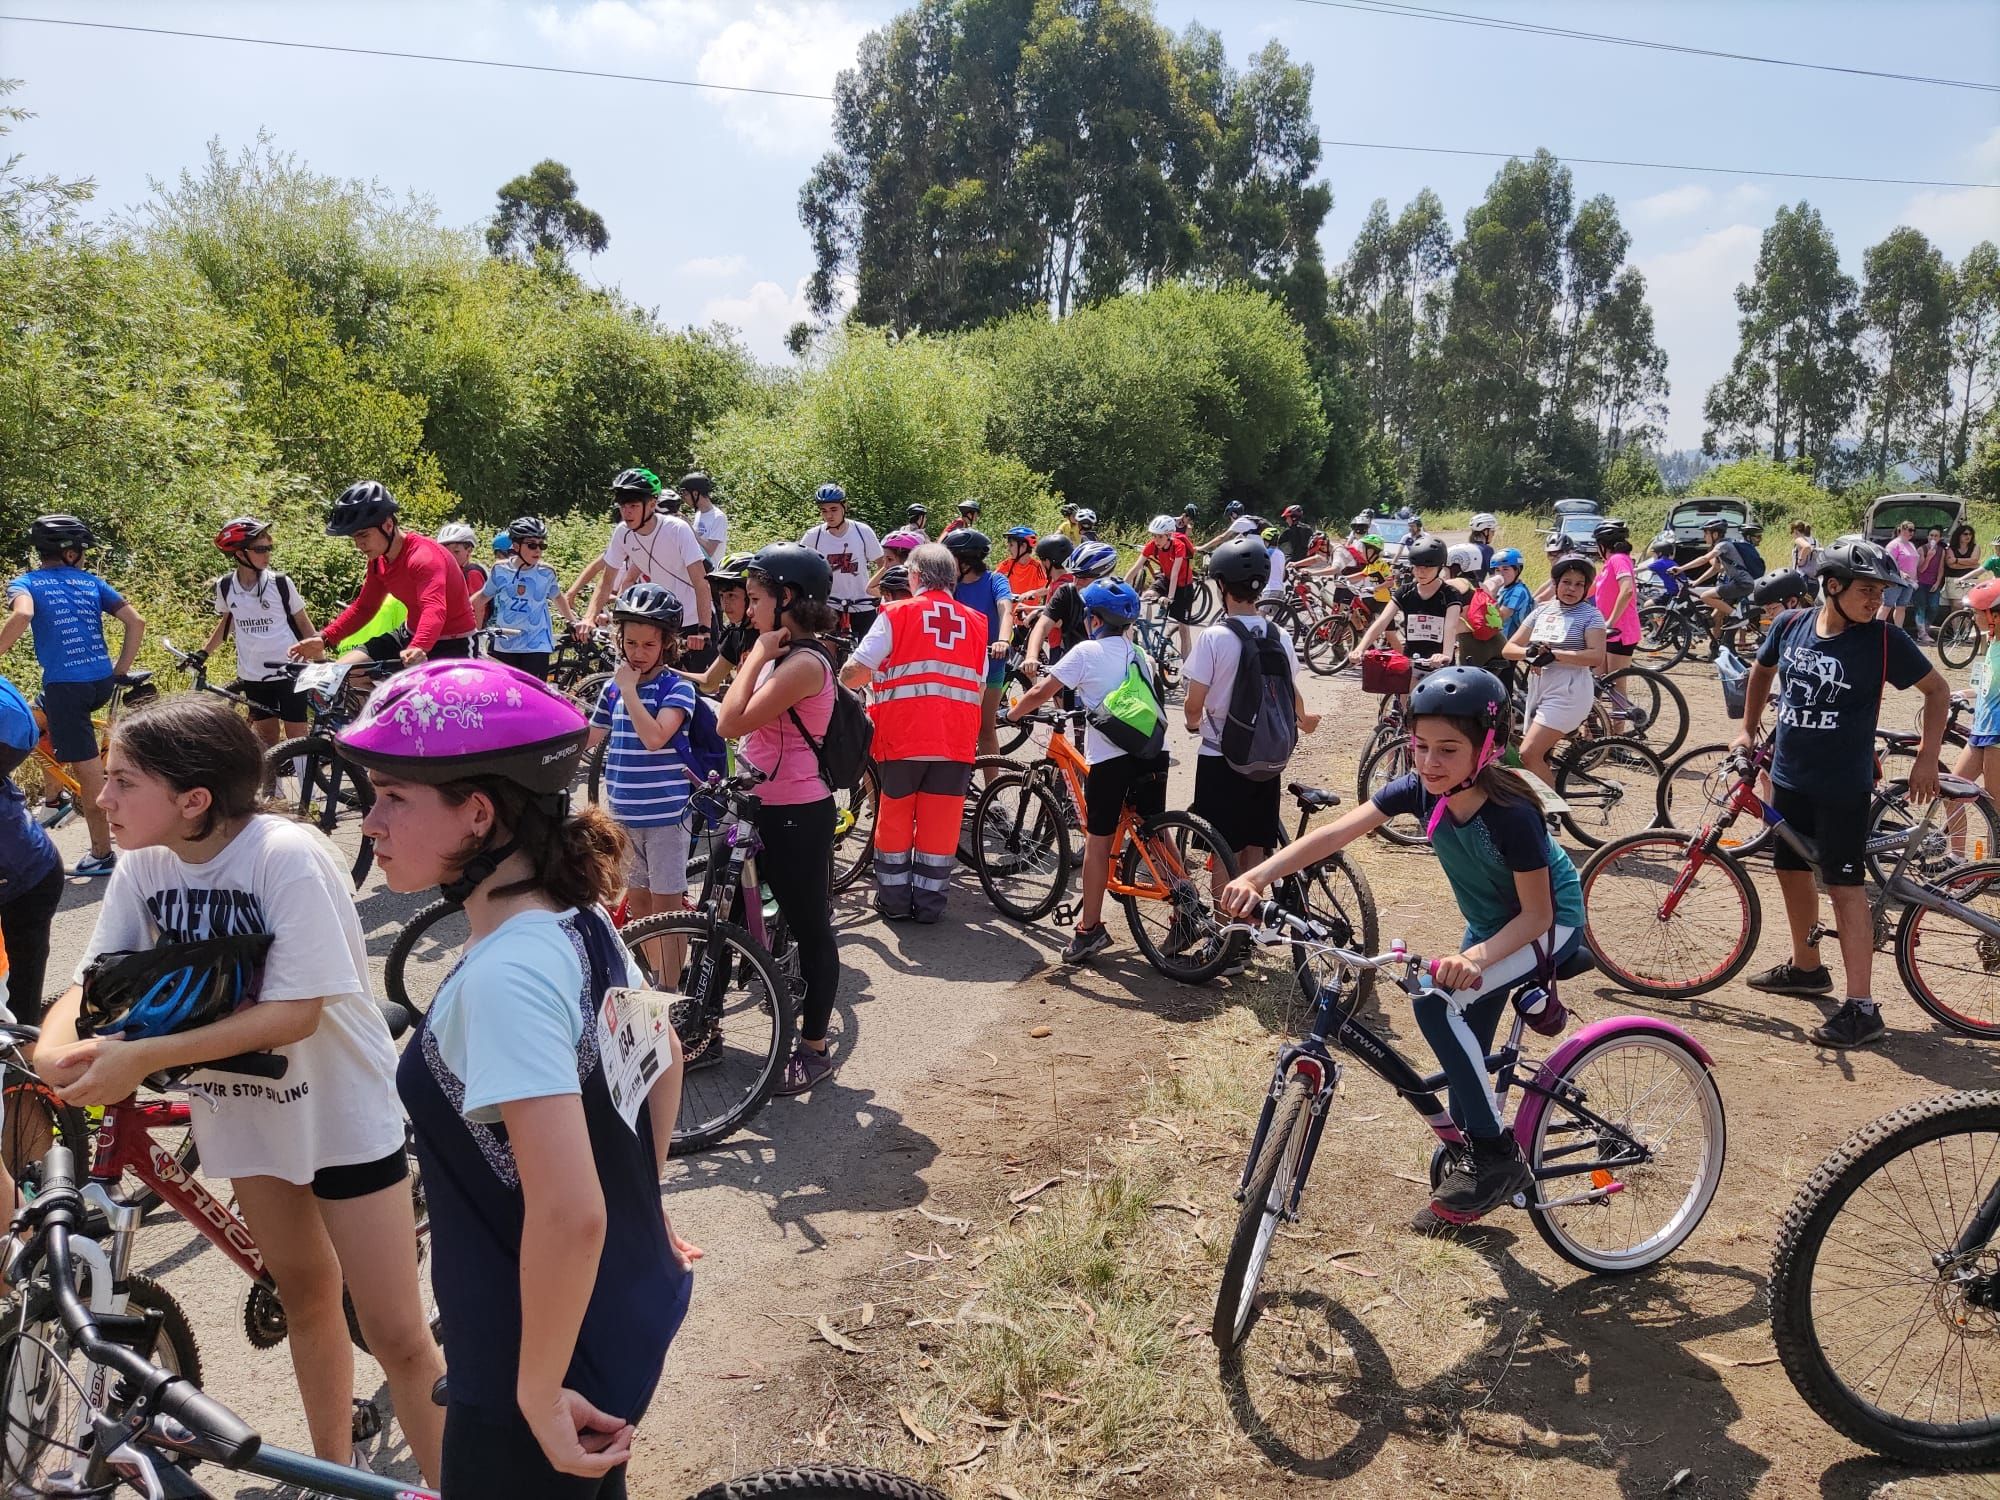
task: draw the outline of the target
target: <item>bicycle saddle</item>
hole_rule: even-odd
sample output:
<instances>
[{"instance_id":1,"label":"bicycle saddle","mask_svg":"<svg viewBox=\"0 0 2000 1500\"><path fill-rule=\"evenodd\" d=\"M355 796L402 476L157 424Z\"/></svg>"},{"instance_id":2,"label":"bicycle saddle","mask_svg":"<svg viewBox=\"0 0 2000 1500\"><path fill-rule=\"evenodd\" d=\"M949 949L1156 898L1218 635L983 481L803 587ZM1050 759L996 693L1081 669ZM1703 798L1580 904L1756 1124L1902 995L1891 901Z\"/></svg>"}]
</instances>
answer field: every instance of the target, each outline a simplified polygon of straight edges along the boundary
<instances>
[{"instance_id":1,"label":"bicycle saddle","mask_svg":"<svg viewBox=\"0 0 2000 1500\"><path fill-rule=\"evenodd\" d=\"M1877 729L1876 734L1877 739L1886 745L1897 748L1913 748L1920 744L1921 736L1912 732L1883 730Z\"/></svg>"},{"instance_id":2,"label":"bicycle saddle","mask_svg":"<svg viewBox=\"0 0 2000 1500\"><path fill-rule=\"evenodd\" d=\"M1287 785L1288 793L1295 798L1302 810L1309 812L1326 810L1340 805L1342 798L1338 792L1294 782Z\"/></svg>"},{"instance_id":3,"label":"bicycle saddle","mask_svg":"<svg viewBox=\"0 0 2000 1500\"><path fill-rule=\"evenodd\" d=\"M141 686L149 682L153 675L152 669L135 669L120 676L120 681L127 687Z\"/></svg>"},{"instance_id":4,"label":"bicycle saddle","mask_svg":"<svg viewBox=\"0 0 2000 1500\"><path fill-rule=\"evenodd\" d=\"M1966 800L1975 799L1983 795L1983 788L1968 780L1946 772L1941 772L1938 779L1940 796L1950 800Z\"/></svg>"}]
</instances>

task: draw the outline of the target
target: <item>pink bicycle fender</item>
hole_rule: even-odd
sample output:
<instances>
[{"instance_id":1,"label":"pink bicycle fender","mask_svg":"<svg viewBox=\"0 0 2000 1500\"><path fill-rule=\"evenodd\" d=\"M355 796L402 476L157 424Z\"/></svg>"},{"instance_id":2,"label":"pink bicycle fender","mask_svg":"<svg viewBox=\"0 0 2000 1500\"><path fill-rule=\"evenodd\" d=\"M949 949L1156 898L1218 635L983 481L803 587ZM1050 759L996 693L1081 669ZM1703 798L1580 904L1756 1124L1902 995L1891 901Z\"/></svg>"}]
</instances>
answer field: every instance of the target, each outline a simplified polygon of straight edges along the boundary
<instances>
[{"instance_id":1,"label":"pink bicycle fender","mask_svg":"<svg viewBox=\"0 0 2000 1500\"><path fill-rule=\"evenodd\" d=\"M1540 1086L1549 1089L1581 1052L1614 1034L1633 1032L1666 1036L1687 1046L1706 1067L1714 1067L1711 1056L1699 1041L1677 1026L1655 1018L1633 1015L1620 1015L1593 1022L1566 1040L1541 1066L1534 1081ZM1527 1091L1516 1114L1513 1131L1525 1154L1529 1148L1549 1101L1546 1095Z\"/></svg>"}]
</instances>

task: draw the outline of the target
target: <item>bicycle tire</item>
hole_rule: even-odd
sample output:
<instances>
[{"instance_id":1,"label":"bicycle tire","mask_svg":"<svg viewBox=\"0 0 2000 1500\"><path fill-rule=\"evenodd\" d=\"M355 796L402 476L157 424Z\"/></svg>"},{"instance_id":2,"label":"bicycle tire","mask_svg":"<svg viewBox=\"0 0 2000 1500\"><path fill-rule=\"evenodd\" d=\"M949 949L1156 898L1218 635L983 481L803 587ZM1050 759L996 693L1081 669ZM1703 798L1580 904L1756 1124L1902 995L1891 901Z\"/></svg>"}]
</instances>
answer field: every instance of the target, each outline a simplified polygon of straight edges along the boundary
<instances>
[{"instance_id":1,"label":"bicycle tire","mask_svg":"<svg viewBox=\"0 0 2000 1500\"><path fill-rule=\"evenodd\" d=\"M1570 1263L1598 1275L1626 1275L1645 1269L1672 1253L1696 1230L1712 1203L1725 1167L1727 1128L1722 1100L1708 1065L1679 1038L1647 1027L1635 1026L1606 1033L1567 1063L1537 1121L1526 1152L1531 1165L1545 1166L1551 1154L1573 1162L1578 1139L1599 1137L1602 1129L1567 1104L1570 1096L1662 1155L1680 1144L1696 1112L1705 1124L1697 1166L1685 1188L1669 1190L1667 1220L1619 1250L1592 1248L1570 1229L1572 1214L1578 1227L1603 1230L1617 1216L1633 1219L1643 1212L1655 1162L1613 1172L1622 1190L1599 1201L1560 1208L1549 1205L1590 1179L1574 1176L1541 1180L1528 1210L1537 1231L1552 1250ZM1642 1076L1643 1053L1668 1059L1696 1097L1677 1110L1678 1100L1653 1076ZM1608 1097L1622 1087L1632 1091L1627 1118L1619 1119ZM1631 1120L1629 1111L1641 1108L1668 1113L1664 1125ZM1579 1080L1614 1053L1620 1059L1585 1086Z\"/></svg>"},{"instance_id":2,"label":"bicycle tire","mask_svg":"<svg viewBox=\"0 0 2000 1500\"><path fill-rule=\"evenodd\" d=\"M1691 633L1684 619L1667 605L1662 604L1641 609L1639 653L1645 657L1648 665L1660 671L1668 671L1686 659L1691 647Z\"/></svg>"},{"instance_id":3,"label":"bicycle tire","mask_svg":"<svg viewBox=\"0 0 2000 1500\"><path fill-rule=\"evenodd\" d=\"M834 893L847 890L872 866L875 822L880 800L879 770L871 757L864 764L860 777L854 787L835 794L836 819L846 821L846 827L837 833L830 855L832 862L830 885Z\"/></svg>"},{"instance_id":4,"label":"bicycle tire","mask_svg":"<svg viewBox=\"0 0 2000 1500\"><path fill-rule=\"evenodd\" d=\"M843 1497L870 1496L883 1500L946 1500L941 1492L921 1482L884 1471L842 1464L789 1465L715 1483L697 1494L691 1500L798 1500L839 1500Z\"/></svg>"},{"instance_id":5,"label":"bicycle tire","mask_svg":"<svg viewBox=\"0 0 2000 1500\"><path fill-rule=\"evenodd\" d=\"M999 776L980 793L972 817L975 870L987 899L1002 913L1024 924L1039 921L1053 910L1066 893L1073 861L1064 809L1045 783L1022 774Z\"/></svg>"},{"instance_id":6,"label":"bicycle tire","mask_svg":"<svg viewBox=\"0 0 2000 1500\"><path fill-rule=\"evenodd\" d=\"M1960 607L1954 609L1939 626L1935 639L1939 658L1948 667L1960 669L1970 665L1978 651L1980 635L1976 620L1969 609Z\"/></svg>"},{"instance_id":7,"label":"bicycle tire","mask_svg":"<svg viewBox=\"0 0 2000 1500\"><path fill-rule=\"evenodd\" d=\"M1010 755L1029 740L1034 726L1028 722L1010 723L1004 716L1020 698L1030 691L1033 685L1023 670L1016 666L1010 667L1005 680L999 712L1002 716L996 726L996 743L1000 755Z\"/></svg>"},{"instance_id":8,"label":"bicycle tire","mask_svg":"<svg viewBox=\"0 0 2000 1500\"><path fill-rule=\"evenodd\" d=\"M426 1014L435 997L437 985L411 984L410 966L413 960L428 969L440 965L445 955L469 942L469 927L463 916L463 908L441 898L423 907L405 923L392 945L384 964L384 987L387 997L414 1015ZM460 919L449 933L435 939L429 937L433 928L456 913ZM427 944L422 955L417 952L419 944ZM440 985L445 971L439 970Z\"/></svg>"},{"instance_id":9,"label":"bicycle tire","mask_svg":"<svg viewBox=\"0 0 2000 1500\"><path fill-rule=\"evenodd\" d=\"M774 957L741 926L694 912L658 914L627 925L619 935L636 967L652 985L687 997L675 1007L672 1018L686 1058L681 1107L668 1155L681 1156L712 1147L742 1128L769 1101L791 1052L795 1025L794 999ZM726 962L712 971L714 983L728 986L748 976L741 1005L731 1006L726 995L716 1007L721 1017L712 1028L685 984L712 932L730 951ZM649 940L672 934L688 938L686 966L680 976L656 976L643 947ZM752 1024L768 1028L768 1038L754 1032L752 1046L735 1048L736 1058L724 1044L732 1017L754 1011L766 1019ZM735 1083L734 1088L707 1085L725 1077Z\"/></svg>"},{"instance_id":10,"label":"bicycle tire","mask_svg":"<svg viewBox=\"0 0 2000 1500\"><path fill-rule=\"evenodd\" d=\"M9 1068L9 1081L0 1093L5 1103L4 1127L0 1127L0 1156L19 1189L39 1185L41 1162L50 1145L60 1141L71 1149L78 1174L86 1173L92 1159L93 1130L86 1112L61 1100L43 1080ZM17 1205L7 1204L9 1217Z\"/></svg>"},{"instance_id":11,"label":"bicycle tire","mask_svg":"<svg viewBox=\"0 0 2000 1500\"><path fill-rule=\"evenodd\" d=\"M1781 1362L1798 1393L1821 1418L1853 1441L1895 1460L1937 1469L1980 1468L2000 1461L2000 1415L1992 1412L1970 1432L1895 1415L1840 1377L1826 1348L1838 1331L1823 1328L1814 1308L1813 1284L1833 1226L1846 1204L1899 1159L1957 1135L2000 1137L2000 1090L1953 1093L1909 1105L1862 1126L1813 1171L1787 1210L1774 1250L1770 1281L1773 1339ZM1954 1328L1954 1313L1980 1320L1973 1332L1991 1341L2000 1326L1993 1309L1969 1309L1930 1256L1911 1251L1893 1258L1879 1247L1885 1226L1877 1219L1865 1231L1872 1252L1911 1296L1931 1305L1930 1327L1947 1341L1936 1365L1940 1373L1952 1362L1949 1341L1962 1335L1964 1324ZM1912 1305L1901 1312L1858 1312L1871 1338L1882 1329L1925 1325L1925 1307ZM1937 1219L1939 1249L1952 1249L1951 1227ZM1976 1174L1963 1203L1976 1206L1982 1195ZM1842 1294L1854 1306L1856 1288L1844 1284ZM1885 1199L1876 1199L1885 1214L1899 1211Z\"/></svg>"},{"instance_id":12,"label":"bicycle tire","mask_svg":"<svg viewBox=\"0 0 2000 1500\"><path fill-rule=\"evenodd\" d=\"M584 786L585 800L594 805L602 805L602 784L610 741L608 736L597 744L586 749L580 765L578 775Z\"/></svg>"},{"instance_id":13,"label":"bicycle tire","mask_svg":"<svg viewBox=\"0 0 2000 1500\"><path fill-rule=\"evenodd\" d=\"M1715 851L1704 851L1702 866L1668 918L1659 916L1664 897L1685 879L1694 844L1692 836L1668 830L1651 830L1608 842L1587 860L1579 876L1585 911L1585 940L1602 972L1621 988L1654 998L1675 999L1706 993L1731 980L1749 961L1761 932L1761 907L1755 888L1734 857ZM1669 922L1676 933L1720 932L1728 944L1719 960L1679 968L1664 961ZM1692 899L1706 881L1708 890L1725 892L1732 899L1703 903ZM1645 924L1648 907L1653 929Z\"/></svg>"},{"instance_id":14,"label":"bicycle tire","mask_svg":"<svg viewBox=\"0 0 2000 1500\"><path fill-rule=\"evenodd\" d=\"M978 799L989 781L985 774L990 768L996 780L1000 775L1021 774L1028 770L1028 763L1016 760L1004 754L975 756L962 811L960 835L956 853L959 864L977 872L977 851L971 841L972 819Z\"/></svg>"},{"instance_id":15,"label":"bicycle tire","mask_svg":"<svg viewBox=\"0 0 2000 1500\"><path fill-rule=\"evenodd\" d=\"M593 715L604 686L613 681L615 674L609 671L599 671L579 676L568 688L560 690L577 706L587 719Z\"/></svg>"},{"instance_id":16,"label":"bicycle tire","mask_svg":"<svg viewBox=\"0 0 2000 1500\"><path fill-rule=\"evenodd\" d=\"M1906 904L1892 942L1898 974L1908 993L1929 1015L1953 1031L1986 1040L2000 1040L2000 940L1978 931L1947 912ZM1980 902L1983 916L2000 919L2000 861L1961 865L1927 887L1965 906ZM1927 944L1938 957L1922 958L1922 951Z\"/></svg>"},{"instance_id":17,"label":"bicycle tire","mask_svg":"<svg viewBox=\"0 0 2000 1500\"><path fill-rule=\"evenodd\" d=\"M1361 869L1340 852L1301 873L1310 917L1336 916L1350 928L1352 938L1341 946L1358 946L1361 951L1372 954L1380 950L1379 915L1373 891ZM1304 946L1293 944L1291 954L1301 999L1310 1003L1314 997L1306 991L1307 972L1314 963ZM1376 992L1376 973L1371 970L1358 977L1354 1002L1357 1007L1370 1003Z\"/></svg>"},{"instance_id":18,"label":"bicycle tire","mask_svg":"<svg viewBox=\"0 0 2000 1500\"><path fill-rule=\"evenodd\" d=\"M1599 680L1601 702L1604 690L1621 691L1634 712L1628 717L1612 709L1612 720L1617 733L1641 740L1664 761L1672 759L1686 743L1691 721L1687 700L1679 687L1661 670L1632 664L1609 673ZM1639 699L1643 696L1647 700L1643 707Z\"/></svg>"},{"instance_id":19,"label":"bicycle tire","mask_svg":"<svg viewBox=\"0 0 2000 1500\"><path fill-rule=\"evenodd\" d=\"M365 817L375 802L373 784L365 770L343 758L333 737L316 730L308 735L281 742L265 751L262 793L272 799L288 776L296 789L289 809L300 821L308 822L330 836L347 810ZM373 864L373 839L363 835L349 871L354 888L359 889Z\"/></svg>"},{"instance_id":20,"label":"bicycle tire","mask_svg":"<svg viewBox=\"0 0 2000 1500\"><path fill-rule=\"evenodd\" d=\"M1568 805L1560 817L1564 826L1578 842L1593 850L1618 837L1651 827L1658 816L1659 790L1665 769L1660 757L1641 741L1626 735L1570 742L1555 762L1555 792Z\"/></svg>"},{"instance_id":21,"label":"bicycle tire","mask_svg":"<svg viewBox=\"0 0 2000 1500\"><path fill-rule=\"evenodd\" d=\"M1904 867L1906 876L1924 884L1940 880L1962 866L1990 861L2000 855L2000 813L1983 791L1979 797L1948 802L1945 823L1933 818L1925 843ZM1901 846L1878 850L1875 843L1900 831L1906 834L1922 815L1909 806L1907 779L1882 782L1872 797L1864 844L1864 863L1871 881L1883 885L1902 857Z\"/></svg>"},{"instance_id":22,"label":"bicycle tire","mask_svg":"<svg viewBox=\"0 0 2000 1500\"><path fill-rule=\"evenodd\" d=\"M1325 615L1315 622L1308 634L1302 653L1309 669L1318 676L1333 676L1352 650L1353 640L1352 625L1343 612Z\"/></svg>"},{"instance_id":23,"label":"bicycle tire","mask_svg":"<svg viewBox=\"0 0 2000 1500\"><path fill-rule=\"evenodd\" d=\"M1357 773L1356 794L1358 802L1370 802L1376 792L1413 768L1411 753L1406 737L1387 738L1379 735L1379 724L1376 742L1363 758ZM1386 822L1374 832L1388 843L1407 848L1428 848L1428 840L1422 826L1415 818L1399 815Z\"/></svg>"},{"instance_id":24,"label":"bicycle tire","mask_svg":"<svg viewBox=\"0 0 2000 1500\"><path fill-rule=\"evenodd\" d=\"M1312 1117L1312 1090L1305 1077L1295 1073L1287 1079L1273 1111L1270 1125L1244 1188L1242 1205L1219 1282L1217 1300L1211 1323L1211 1336L1226 1358L1240 1345L1254 1320L1256 1292L1292 1196Z\"/></svg>"},{"instance_id":25,"label":"bicycle tire","mask_svg":"<svg viewBox=\"0 0 2000 1500\"><path fill-rule=\"evenodd\" d=\"M1145 869L1165 864L1169 893L1165 901L1135 896L1119 897L1135 942L1154 969L1184 984L1202 984L1217 977L1238 955L1238 942L1223 935L1210 905L1211 895L1201 884L1205 879L1213 886L1212 866L1220 862L1227 882L1238 874L1234 853L1213 825L1189 812L1168 811L1146 819L1126 842L1119 859L1119 877L1122 884L1135 885ZM1147 920L1149 907L1171 906L1163 931L1155 935ZM1157 865L1147 861L1140 848L1143 841L1162 853ZM1189 858L1193 844L1206 846L1198 862ZM1191 948L1196 956L1183 957Z\"/></svg>"},{"instance_id":26,"label":"bicycle tire","mask_svg":"<svg viewBox=\"0 0 2000 1500\"><path fill-rule=\"evenodd\" d=\"M1658 800L1658 826L1694 835L1719 811L1735 776L1724 772L1724 765L1735 752L1731 745L1718 743L1687 749L1668 763L1662 775ZM1773 824L1738 816L1719 846L1738 859L1747 859L1763 852L1775 836ZM1747 827L1750 831L1747 837L1739 832Z\"/></svg>"},{"instance_id":27,"label":"bicycle tire","mask_svg":"<svg viewBox=\"0 0 2000 1500\"><path fill-rule=\"evenodd\" d=\"M1205 624L1217 616L1220 605L1219 597L1215 584L1206 575L1195 580L1194 597L1189 608L1189 623L1196 625Z\"/></svg>"}]
</instances>

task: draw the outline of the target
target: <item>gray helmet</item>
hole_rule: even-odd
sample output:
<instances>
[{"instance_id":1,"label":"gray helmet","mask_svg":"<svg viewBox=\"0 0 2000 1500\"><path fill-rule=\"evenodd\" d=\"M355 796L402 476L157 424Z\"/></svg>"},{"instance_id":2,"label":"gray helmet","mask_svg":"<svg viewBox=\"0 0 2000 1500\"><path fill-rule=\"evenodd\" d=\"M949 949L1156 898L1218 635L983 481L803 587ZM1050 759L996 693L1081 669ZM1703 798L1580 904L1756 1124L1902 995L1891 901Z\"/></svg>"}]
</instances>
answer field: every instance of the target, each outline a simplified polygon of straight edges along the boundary
<instances>
[{"instance_id":1,"label":"gray helmet","mask_svg":"<svg viewBox=\"0 0 2000 1500\"><path fill-rule=\"evenodd\" d=\"M1797 597L1810 597L1815 589L1812 581L1802 572L1794 568L1770 571L1756 581L1750 597L1753 603L1761 607Z\"/></svg>"},{"instance_id":2,"label":"gray helmet","mask_svg":"<svg viewBox=\"0 0 2000 1500\"><path fill-rule=\"evenodd\" d=\"M1823 549L1817 567L1818 577L1846 580L1873 580L1892 586L1901 585L1902 576L1894 561L1881 545L1857 535L1839 537Z\"/></svg>"},{"instance_id":3,"label":"gray helmet","mask_svg":"<svg viewBox=\"0 0 2000 1500\"><path fill-rule=\"evenodd\" d=\"M1249 535L1235 537L1219 546L1211 557L1208 571L1211 577L1222 585L1260 583L1268 579L1271 566L1267 550L1261 541Z\"/></svg>"},{"instance_id":4,"label":"gray helmet","mask_svg":"<svg viewBox=\"0 0 2000 1500\"><path fill-rule=\"evenodd\" d=\"M637 623L654 625L670 632L678 632L683 626L684 610L679 598L663 586L647 582L631 584L615 600L611 612L614 623Z\"/></svg>"}]
</instances>

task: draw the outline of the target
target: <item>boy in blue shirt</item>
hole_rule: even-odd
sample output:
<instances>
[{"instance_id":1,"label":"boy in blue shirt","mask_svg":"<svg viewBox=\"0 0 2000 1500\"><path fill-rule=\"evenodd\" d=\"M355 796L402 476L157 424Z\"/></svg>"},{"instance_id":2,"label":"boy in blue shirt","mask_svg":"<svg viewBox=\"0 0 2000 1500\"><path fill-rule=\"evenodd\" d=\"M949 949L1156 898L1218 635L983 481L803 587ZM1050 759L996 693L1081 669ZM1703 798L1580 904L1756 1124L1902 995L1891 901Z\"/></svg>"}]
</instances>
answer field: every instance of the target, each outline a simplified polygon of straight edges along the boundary
<instances>
[{"instance_id":1,"label":"boy in blue shirt","mask_svg":"<svg viewBox=\"0 0 2000 1500\"><path fill-rule=\"evenodd\" d=\"M968 526L947 532L941 540L958 561L960 581L954 591L955 601L983 612L989 627L990 656L982 703L978 755L998 755L997 717L1005 689L1008 656L1013 634L1014 606L1012 590L1006 577L988 568L990 542L985 534ZM990 782L997 772L988 768L984 778Z\"/></svg>"},{"instance_id":2,"label":"boy in blue shirt","mask_svg":"<svg viewBox=\"0 0 2000 1500\"><path fill-rule=\"evenodd\" d=\"M40 704L55 760L67 766L81 788L80 809L89 830L90 851L72 870L81 877L109 876L115 864L107 815L96 804L105 779L91 715L110 702L117 679L129 673L145 631L145 621L104 579L81 568L82 555L95 539L86 523L69 514L39 516L31 525L30 538L39 560L37 567L13 578L7 586L11 612L0 626L0 657L30 628L44 683ZM113 615L123 626L120 649L115 665L109 655L100 616Z\"/></svg>"},{"instance_id":3,"label":"boy in blue shirt","mask_svg":"<svg viewBox=\"0 0 2000 1500\"><path fill-rule=\"evenodd\" d=\"M1660 597L1668 600L1678 597L1684 587L1674 560L1676 542L1671 533L1661 533L1654 538L1650 546L1652 555L1649 561L1640 565L1636 571L1651 574L1658 580Z\"/></svg>"},{"instance_id":4,"label":"boy in blue shirt","mask_svg":"<svg viewBox=\"0 0 2000 1500\"><path fill-rule=\"evenodd\" d=\"M546 682L555 643L551 613L559 614L568 628L574 624L557 572L542 560L547 544L547 526L537 517L521 517L512 522L506 534L511 544L509 552L496 561L474 600L475 620L483 626L490 613L498 644L491 649L492 657Z\"/></svg>"}]
</instances>

